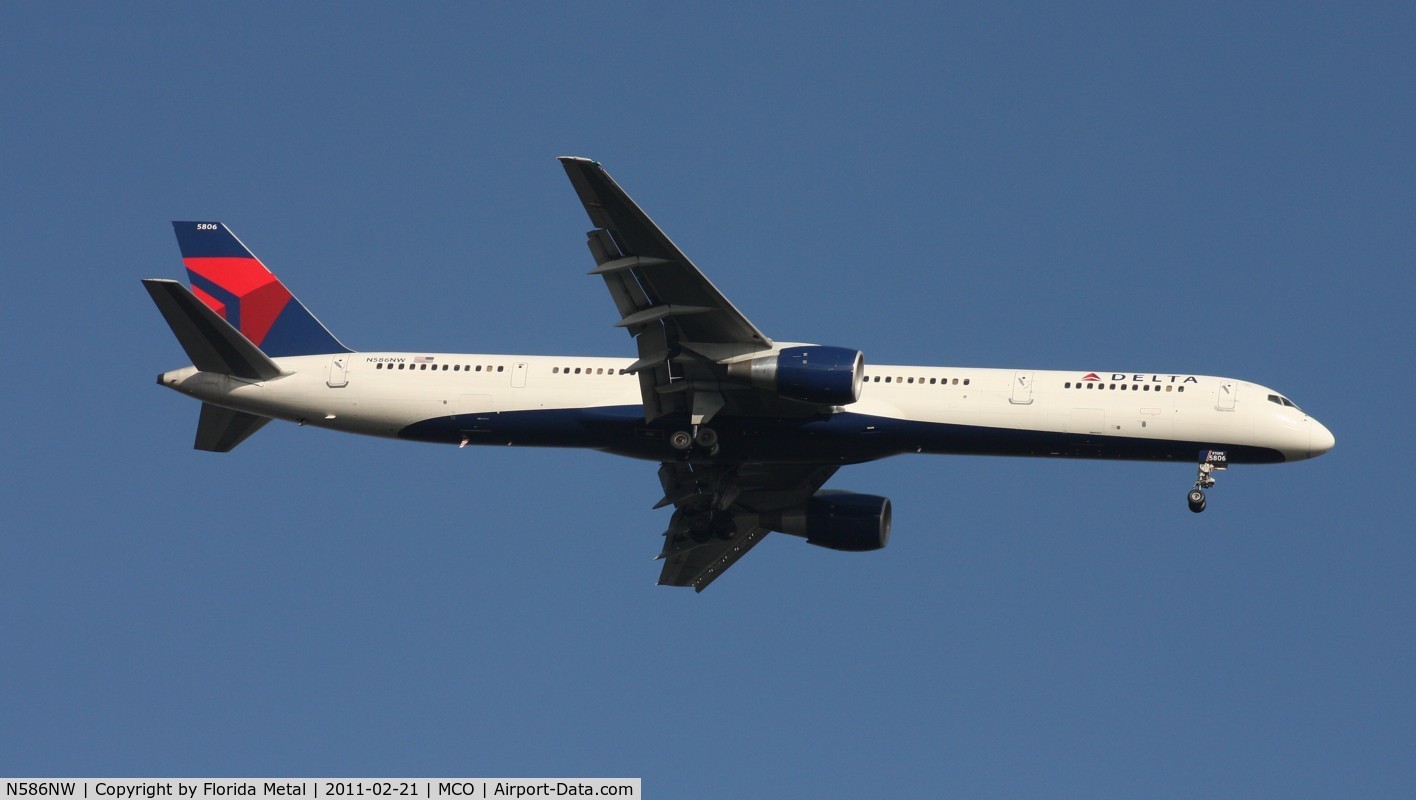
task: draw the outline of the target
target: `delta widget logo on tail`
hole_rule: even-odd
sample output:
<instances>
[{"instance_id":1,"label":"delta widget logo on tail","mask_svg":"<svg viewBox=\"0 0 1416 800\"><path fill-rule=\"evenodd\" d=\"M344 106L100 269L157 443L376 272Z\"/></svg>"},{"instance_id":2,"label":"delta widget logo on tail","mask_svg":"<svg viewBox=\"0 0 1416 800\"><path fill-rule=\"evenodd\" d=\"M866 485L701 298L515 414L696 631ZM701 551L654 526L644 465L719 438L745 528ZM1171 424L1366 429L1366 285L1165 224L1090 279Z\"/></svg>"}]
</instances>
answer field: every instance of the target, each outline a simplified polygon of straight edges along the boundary
<instances>
[{"instance_id":1,"label":"delta widget logo on tail","mask_svg":"<svg viewBox=\"0 0 1416 800\"><path fill-rule=\"evenodd\" d=\"M194 295L244 335L249 341L271 357L349 352L222 223L174 221L173 225Z\"/></svg>"}]
</instances>

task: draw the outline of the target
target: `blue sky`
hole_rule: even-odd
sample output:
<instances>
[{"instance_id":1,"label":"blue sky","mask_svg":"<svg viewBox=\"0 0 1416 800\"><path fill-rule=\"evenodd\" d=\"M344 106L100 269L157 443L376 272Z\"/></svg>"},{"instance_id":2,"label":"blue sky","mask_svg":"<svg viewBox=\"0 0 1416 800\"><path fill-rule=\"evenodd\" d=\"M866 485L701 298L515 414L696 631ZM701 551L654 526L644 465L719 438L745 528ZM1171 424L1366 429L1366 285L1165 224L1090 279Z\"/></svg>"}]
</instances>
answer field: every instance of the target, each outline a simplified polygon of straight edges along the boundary
<instances>
[{"instance_id":1,"label":"blue sky","mask_svg":"<svg viewBox=\"0 0 1416 800\"><path fill-rule=\"evenodd\" d=\"M1125 4L830 5L496 4L49 4L0 7L3 307L7 479L0 484L0 775L640 775L647 796L1410 797L1416 790L1416 555L1410 475L1416 108L1416 11L1408 4L1214 4L1161 11ZM438 448L273 425L227 456L191 451L197 404L153 385L153 375L186 362L137 279L183 276L169 219L222 219L352 348L631 355L583 243L588 223L554 156L598 158L738 306L771 337L858 347L874 362L1219 374L1279 388L1335 431L1338 448L1315 462L1230 470L1199 517L1184 510L1189 466L907 457L843 470L829 485L893 497L896 529L886 551L852 556L773 536L703 595L653 586L662 526L653 465L578 451Z\"/></svg>"}]
</instances>

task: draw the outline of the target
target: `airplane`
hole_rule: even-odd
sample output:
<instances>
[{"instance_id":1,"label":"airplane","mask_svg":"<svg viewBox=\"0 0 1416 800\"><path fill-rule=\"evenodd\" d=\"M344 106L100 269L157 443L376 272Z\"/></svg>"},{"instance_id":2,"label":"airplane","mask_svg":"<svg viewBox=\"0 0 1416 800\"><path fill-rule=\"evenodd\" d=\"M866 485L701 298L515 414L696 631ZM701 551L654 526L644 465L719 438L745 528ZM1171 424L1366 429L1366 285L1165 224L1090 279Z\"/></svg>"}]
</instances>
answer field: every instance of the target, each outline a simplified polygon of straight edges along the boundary
<instances>
[{"instance_id":1,"label":"airplane","mask_svg":"<svg viewBox=\"0 0 1416 800\"><path fill-rule=\"evenodd\" d=\"M663 496L654 508L674 507L664 536L659 584L703 590L770 532L787 533L836 551L862 552L885 548L891 533L891 502L885 497L822 488L840 467L910 453L1134 460L1197 463L1196 479L1186 498L1190 511L1203 512L1217 473L1235 464L1279 463L1314 458L1334 448L1333 433L1283 395L1250 381L1190 374L1095 370L1057 371L874 364L853 348L774 341L745 317L672 242L597 162L582 157L559 158L593 226L586 242L620 317L617 322L635 341L634 358L354 351L342 344L222 222L173 222L191 288L171 279L142 280L192 365L159 374L156 383L202 401L194 447L202 451L229 452L273 419L352 433L450 445L575 447L657 462Z\"/></svg>"}]
</instances>

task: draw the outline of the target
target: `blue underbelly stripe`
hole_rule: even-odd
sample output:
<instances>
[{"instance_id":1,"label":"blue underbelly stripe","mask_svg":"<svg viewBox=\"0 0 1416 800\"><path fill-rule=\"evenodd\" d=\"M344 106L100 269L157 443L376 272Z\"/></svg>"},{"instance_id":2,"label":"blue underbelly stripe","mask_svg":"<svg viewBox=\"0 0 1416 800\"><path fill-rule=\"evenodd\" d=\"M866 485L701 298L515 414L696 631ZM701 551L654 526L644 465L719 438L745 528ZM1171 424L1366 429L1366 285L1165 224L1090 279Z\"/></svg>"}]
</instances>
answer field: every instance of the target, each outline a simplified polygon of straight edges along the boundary
<instances>
[{"instance_id":1,"label":"blue underbelly stripe","mask_svg":"<svg viewBox=\"0 0 1416 800\"><path fill-rule=\"evenodd\" d=\"M1026 430L905 420L843 412L829 417L802 419L774 419L719 416L711 426L719 435L721 457L732 460L801 461L832 463L862 462L910 452L949 454L1195 461L1201 449L1226 448L1232 463L1275 463L1285 461L1281 451L1223 442L1204 442ZM646 425L641 406L622 406L454 415L424 420L400 430L399 438L428 442L563 447L591 448L631 457L662 461L675 455L667 443L668 433L689 427L687 420L665 417Z\"/></svg>"}]
</instances>

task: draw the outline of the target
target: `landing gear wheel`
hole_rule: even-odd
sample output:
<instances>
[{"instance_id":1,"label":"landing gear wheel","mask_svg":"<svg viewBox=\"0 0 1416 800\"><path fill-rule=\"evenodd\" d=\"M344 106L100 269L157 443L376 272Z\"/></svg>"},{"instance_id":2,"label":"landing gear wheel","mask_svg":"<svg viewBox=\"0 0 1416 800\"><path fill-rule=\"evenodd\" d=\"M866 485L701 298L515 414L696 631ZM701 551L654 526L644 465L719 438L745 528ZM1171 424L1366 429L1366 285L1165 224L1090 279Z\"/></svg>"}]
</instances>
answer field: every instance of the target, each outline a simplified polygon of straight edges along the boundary
<instances>
[{"instance_id":1,"label":"landing gear wheel","mask_svg":"<svg viewBox=\"0 0 1416 800\"><path fill-rule=\"evenodd\" d=\"M1187 498L1189 510L1195 513L1199 513L1204 511L1207 503L1205 493L1201 490L1197 488L1190 491Z\"/></svg>"},{"instance_id":2,"label":"landing gear wheel","mask_svg":"<svg viewBox=\"0 0 1416 800\"><path fill-rule=\"evenodd\" d=\"M715 449L719 438L717 432L712 428L702 427L698 429L695 439L696 444L700 447L710 451Z\"/></svg>"},{"instance_id":3,"label":"landing gear wheel","mask_svg":"<svg viewBox=\"0 0 1416 800\"><path fill-rule=\"evenodd\" d=\"M675 450L686 451L693 445L693 437L688 431L676 431L669 436L669 443Z\"/></svg>"},{"instance_id":4,"label":"landing gear wheel","mask_svg":"<svg viewBox=\"0 0 1416 800\"><path fill-rule=\"evenodd\" d=\"M687 518L689 536L694 541L701 544L708 541L714 534L714 522L711 515L705 512L691 515Z\"/></svg>"}]
</instances>

